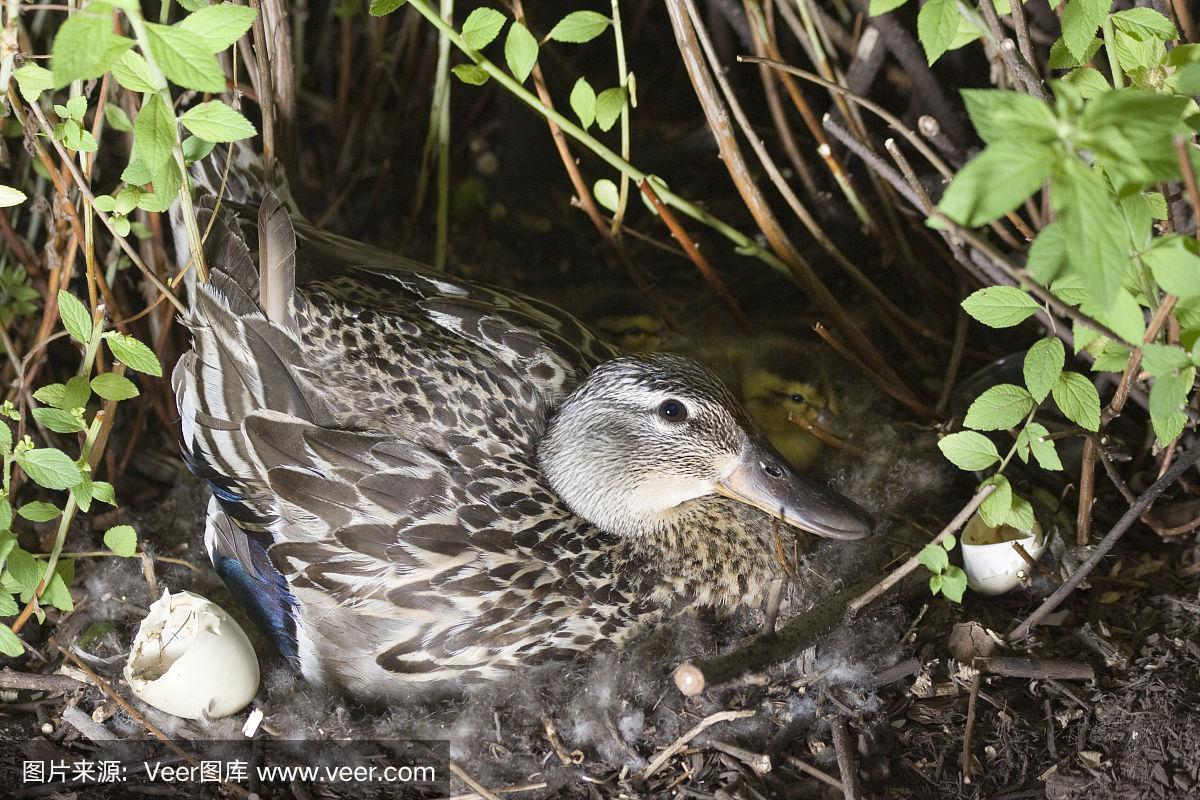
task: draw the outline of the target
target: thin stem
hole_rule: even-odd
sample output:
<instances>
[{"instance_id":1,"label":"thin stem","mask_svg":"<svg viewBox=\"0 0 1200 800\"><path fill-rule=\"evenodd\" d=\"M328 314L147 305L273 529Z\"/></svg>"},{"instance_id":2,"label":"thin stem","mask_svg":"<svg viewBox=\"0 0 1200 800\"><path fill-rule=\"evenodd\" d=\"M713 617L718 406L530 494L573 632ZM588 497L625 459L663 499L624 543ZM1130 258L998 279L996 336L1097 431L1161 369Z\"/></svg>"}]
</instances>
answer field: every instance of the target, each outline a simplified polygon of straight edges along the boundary
<instances>
[{"instance_id":1,"label":"thin stem","mask_svg":"<svg viewBox=\"0 0 1200 800\"><path fill-rule=\"evenodd\" d=\"M1114 88L1121 89L1124 84L1124 78L1115 47L1115 30L1111 15L1106 14L1102 24L1102 29L1104 40L1104 46L1112 75Z\"/></svg>"},{"instance_id":2,"label":"thin stem","mask_svg":"<svg viewBox=\"0 0 1200 800\"><path fill-rule=\"evenodd\" d=\"M622 24L618 0L612 0L611 5L619 85L626 92L626 102L621 105L620 117L621 156L627 162L631 159L630 138L630 108L634 99L629 90L629 74L627 65ZM629 176L623 171L620 176L618 202L612 220L611 232L615 235L619 233L627 208L629 196Z\"/></svg>"}]
</instances>

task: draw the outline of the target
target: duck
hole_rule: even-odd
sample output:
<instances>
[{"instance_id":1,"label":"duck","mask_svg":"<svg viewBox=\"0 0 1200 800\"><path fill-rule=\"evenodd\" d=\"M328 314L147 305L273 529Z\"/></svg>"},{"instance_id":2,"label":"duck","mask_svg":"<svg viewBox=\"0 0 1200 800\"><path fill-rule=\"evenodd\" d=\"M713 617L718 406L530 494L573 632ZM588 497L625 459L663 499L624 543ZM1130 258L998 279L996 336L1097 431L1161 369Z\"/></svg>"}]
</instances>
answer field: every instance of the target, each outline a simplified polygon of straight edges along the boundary
<instances>
[{"instance_id":1,"label":"duck","mask_svg":"<svg viewBox=\"0 0 1200 800\"><path fill-rule=\"evenodd\" d=\"M289 208L266 190L249 202L199 200L197 207L209 277L193 285L185 319L192 343L173 370L185 462L211 489L203 540L215 570L285 659L303 678L366 700L387 701L462 690L544 664L587 658L693 607L726 610L757 605L787 569L775 556L777 520L799 531L839 540L863 539L872 529L871 515L845 496L795 471L763 438L746 411L713 371L692 358L668 353L626 353L606 343L575 318L547 302L405 263L332 265L324 251L299 238ZM175 230L180 261L189 259L187 239Z\"/></svg>"}]
</instances>

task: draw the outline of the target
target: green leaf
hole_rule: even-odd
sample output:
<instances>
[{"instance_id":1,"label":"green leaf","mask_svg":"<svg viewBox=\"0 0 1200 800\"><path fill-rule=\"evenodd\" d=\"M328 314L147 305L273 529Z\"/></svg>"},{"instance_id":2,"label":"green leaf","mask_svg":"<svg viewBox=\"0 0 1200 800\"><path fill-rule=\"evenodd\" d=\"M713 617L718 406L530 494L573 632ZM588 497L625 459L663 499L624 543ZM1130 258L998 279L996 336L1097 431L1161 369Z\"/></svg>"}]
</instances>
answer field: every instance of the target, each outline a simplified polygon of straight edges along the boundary
<instances>
[{"instance_id":1,"label":"green leaf","mask_svg":"<svg viewBox=\"0 0 1200 800\"><path fill-rule=\"evenodd\" d=\"M60 450L53 448L38 448L25 452L17 457L17 461L29 478L39 485L48 489L63 490L68 489L78 484L82 478L81 472L73 460Z\"/></svg>"},{"instance_id":2,"label":"green leaf","mask_svg":"<svg viewBox=\"0 0 1200 800\"><path fill-rule=\"evenodd\" d=\"M956 539L954 535L950 533L942 542L943 548L948 552L953 551L956 545Z\"/></svg>"},{"instance_id":3,"label":"green leaf","mask_svg":"<svg viewBox=\"0 0 1200 800\"><path fill-rule=\"evenodd\" d=\"M93 496L93 483L87 473L84 473L82 481L70 490L80 510L86 513L90 510Z\"/></svg>"},{"instance_id":4,"label":"green leaf","mask_svg":"<svg viewBox=\"0 0 1200 800\"><path fill-rule=\"evenodd\" d=\"M175 120L173 112L158 94L154 94L144 103L135 120L134 156L141 165L153 175L163 169L170 160L175 142L176 130ZM124 173L121 178L130 180Z\"/></svg>"},{"instance_id":5,"label":"green leaf","mask_svg":"<svg viewBox=\"0 0 1200 800\"><path fill-rule=\"evenodd\" d=\"M104 544L115 553L124 557L130 557L136 554L137 538L135 529L128 525L119 525L108 529L103 536Z\"/></svg>"},{"instance_id":6,"label":"green leaf","mask_svg":"<svg viewBox=\"0 0 1200 800\"><path fill-rule=\"evenodd\" d=\"M600 179L595 182L593 189L593 194L597 203L610 212L614 212L618 206L619 202L619 194L618 189L615 183L608 179Z\"/></svg>"},{"instance_id":7,"label":"green leaf","mask_svg":"<svg viewBox=\"0 0 1200 800\"><path fill-rule=\"evenodd\" d=\"M133 51L128 51L112 65L111 70L113 76L122 87L136 93L155 92L160 87L156 86L148 65L143 56Z\"/></svg>"},{"instance_id":8,"label":"green leaf","mask_svg":"<svg viewBox=\"0 0 1200 800\"><path fill-rule=\"evenodd\" d=\"M932 573L939 576L949 565L949 560L947 552L941 547L937 545L931 544L925 546L918 554L918 561Z\"/></svg>"},{"instance_id":9,"label":"green leaf","mask_svg":"<svg viewBox=\"0 0 1200 800\"><path fill-rule=\"evenodd\" d=\"M147 346L132 336L113 331L105 334L104 337L110 349L115 357L130 368L143 373L162 378L162 367L154 352Z\"/></svg>"},{"instance_id":10,"label":"green leaf","mask_svg":"<svg viewBox=\"0 0 1200 800\"><path fill-rule=\"evenodd\" d=\"M209 142L223 143L236 141L254 136L257 132L253 124L238 112L219 100L213 100L193 107L183 114L179 120L191 133Z\"/></svg>"},{"instance_id":11,"label":"green leaf","mask_svg":"<svg viewBox=\"0 0 1200 800\"><path fill-rule=\"evenodd\" d=\"M1078 147L1090 150L1095 162L1104 168L1105 174L1120 193L1134 186L1140 190L1148 183L1177 179L1179 174L1178 157L1173 144L1173 134L1191 134L1183 120L1189 102L1188 98L1127 88L1109 92L1088 103L1078 122L1078 130L1074 138ZM1072 158L1078 168L1082 163Z\"/></svg>"},{"instance_id":12,"label":"green leaf","mask_svg":"<svg viewBox=\"0 0 1200 800\"><path fill-rule=\"evenodd\" d=\"M1020 423L1035 406L1034 398L1024 388L1011 384L1001 384L985 390L971 405L963 421L965 427L983 431L1007 429Z\"/></svg>"},{"instance_id":13,"label":"green leaf","mask_svg":"<svg viewBox=\"0 0 1200 800\"><path fill-rule=\"evenodd\" d=\"M1097 30L1109 12L1112 0L1069 0L1062 16L1062 41L1071 54L1080 60L1084 60L1089 46L1094 38Z\"/></svg>"},{"instance_id":14,"label":"green leaf","mask_svg":"<svg viewBox=\"0 0 1200 800\"><path fill-rule=\"evenodd\" d=\"M1013 210L1035 191L1041 188L1057 160L1055 152L1050 146L1039 143L1002 140L988 146L959 171L944 193L938 206L944 214L956 222L967 227L976 227L990 222Z\"/></svg>"},{"instance_id":15,"label":"green leaf","mask_svg":"<svg viewBox=\"0 0 1200 800\"><path fill-rule=\"evenodd\" d=\"M378 17L387 15L395 11L404 5L407 0L371 0L369 8L369 15Z\"/></svg>"},{"instance_id":16,"label":"green leaf","mask_svg":"<svg viewBox=\"0 0 1200 800\"><path fill-rule=\"evenodd\" d=\"M595 108L596 123L602 131L606 132L611 129L619 117L627 99L626 90L622 87L612 87L601 92L596 99Z\"/></svg>"},{"instance_id":17,"label":"green leaf","mask_svg":"<svg viewBox=\"0 0 1200 800\"><path fill-rule=\"evenodd\" d=\"M960 604L968 584L965 572L960 567L950 566L942 576L941 592L947 599Z\"/></svg>"},{"instance_id":18,"label":"green leaf","mask_svg":"<svg viewBox=\"0 0 1200 800\"><path fill-rule=\"evenodd\" d=\"M1141 256L1144 264L1150 268L1155 279L1163 290L1182 298L1200 297L1200 257L1197 253L1196 242L1190 238L1177 235L1167 235L1156 238L1149 250L1145 251Z\"/></svg>"},{"instance_id":19,"label":"green leaf","mask_svg":"<svg viewBox=\"0 0 1200 800\"><path fill-rule=\"evenodd\" d=\"M102 481L94 481L92 484L92 495L95 500L106 503L111 506L117 506L114 488L110 483Z\"/></svg>"},{"instance_id":20,"label":"green leaf","mask_svg":"<svg viewBox=\"0 0 1200 800\"><path fill-rule=\"evenodd\" d=\"M190 164L200 160L207 156L214 149L214 144L194 136L189 136L183 140L182 147L185 161Z\"/></svg>"},{"instance_id":21,"label":"green leaf","mask_svg":"<svg viewBox=\"0 0 1200 800\"><path fill-rule=\"evenodd\" d=\"M1073 372L1063 372L1052 391L1053 399L1060 410L1068 419L1087 430L1095 432L1099 430L1100 412L1100 402L1098 393L1092 382L1083 375Z\"/></svg>"},{"instance_id":22,"label":"green leaf","mask_svg":"<svg viewBox=\"0 0 1200 800\"><path fill-rule=\"evenodd\" d=\"M1065 161L1051 191L1052 205L1058 215L1065 241L1072 243L1066 250L1071 270L1082 278L1094 302L1107 309L1114 301L1130 268L1129 250L1122 214L1103 176L1072 157Z\"/></svg>"},{"instance_id":23,"label":"green leaf","mask_svg":"<svg viewBox=\"0 0 1200 800\"><path fill-rule=\"evenodd\" d=\"M906 0L870 0L869 9L869 16L874 17L888 13L901 7L908 1Z\"/></svg>"},{"instance_id":24,"label":"green leaf","mask_svg":"<svg viewBox=\"0 0 1200 800\"><path fill-rule=\"evenodd\" d=\"M150 23L144 23L151 52L160 69L170 81L181 87L203 92L219 93L224 91L226 86L225 76L209 47L200 36L179 26L169 26Z\"/></svg>"},{"instance_id":25,"label":"green leaf","mask_svg":"<svg viewBox=\"0 0 1200 800\"><path fill-rule=\"evenodd\" d=\"M993 442L981 434L973 431L962 431L945 436L938 443L938 447L946 458L961 469L968 471L975 471L985 469L1001 459Z\"/></svg>"},{"instance_id":26,"label":"green leaf","mask_svg":"<svg viewBox=\"0 0 1200 800\"><path fill-rule=\"evenodd\" d=\"M510 27L505 43L504 51L506 62L510 71L519 83L523 83L528 77L537 61L538 51L538 42L523 24L515 21Z\"/></svg>"},{"instance_id":27,"label":"green leaf","mask_svg":"<svg viewBox=\"0 0 1200 800\"><path fill-rule=\"evenodd\" d=\"M32 412L36 420L44 427L55 432L67 434L85 431L85 426L80 418L70 410L53 408L35 408Z\"/></svg>"},{"instance_id":28,"label":"green leaf","mask_svg":"<svg viewBox=\"0 0 1200 800\"><path fill-rule=\"evenodd\" d=\"M254 8L230 3L221 3L202 7L187 16L179 23L178 27L197 35L207 46L210 52L216 54L230 47L251 28L257 13Z\"/></svg>"},{"instance_id":29,"label":"green leaf","mask_svg":"<svg viewBox=\"0 0 1200 800\"><path fill-rule=\"evenodd\" d=\"M917 23L918 37L923 47L929 64L935 63L949 48L958 31L960 17L955 0L927 0L918 13Z\"/></svg>"},{"instance_id":30,"label":"green leaf","mask_svg":"<svg viewBox=\"0 0 1200 800\"><path fill-rule=\"evenodd\" d=\"M1023 372L1026 385L1033 399L1039 403L1045 400L1061 375L1065 362L1065 347L1059 338L1049 337L1035 343L1027 353L1023 366Z\"/></svg>"},{"instance_id":31,"label":"green leaf","mask_svg":"<svg viewBox=\"0 0 1200 800\"><path fill-rule=\"evenodd\" d=\"M1036 522L1032 506L1029 502L1018 496L1014 495L1012 504L1006 524L1023 533L1031 532Z\"/></svg>"},{"instance_id":32,"label":"green leaf","mask_svg":"<svg viewBox=\"0 0 1200 800\"><path fill-rule=\"evenodd\" d=\"M1107 310L1099 311L1091 309L1101 321L1106 324L1126 342L1134 346L1140 345L1145 336L1145 320L1142 308L1127 290L1120 288L1115 294L1112 302Z\"/></svg>"},{"instance_id":33,"label":"green leaf","mask_svg":"<svg viewBox=\"0 0 1200 800\"><path fill-rule=\"evenodd\" d=\"M1151 343L1143 345L1142 350L1143 358L1142 365L1153 376L1157 378L1175 374L1177 370L1185 369L1192 365L1191 358L1187 352L1178 346Z\"/></svg>"},{"instance_id":34,"label":"green leaf","mask_svg":"<svg viewBox=\"0 0 1200 800\"><path fill-rule=\"evenodd\" d=\"M27 197L25 193L13 187L5 185L0 185L0 207L10 207L15 206L25 201Z\"/></svg>"},{"instance_id":35,"label":"green leaf","mask_svg":"<svg viewBox=\"0 0 1200 800\"><path fill-rule=\"evenodd\" d=\"M100 397L107 400L119 401L138 396L139 391L133 382L122 376L110 372L101 374L91 380L91 389Z\"/></svg>"},{"instance_id":36,"label":"green leaf","mask_svg":"<svg viewBox=\"0 0 1200 800\"><path fill-rule=\"evenodd\" d=\"M90 387L86 378L76 375L65 384L50 384L42 387L33 393L34 398L43 403L62 409L82 408L90 396Z\"/></svg>"},{"instance_id":37,"label":"green leaf","mask_svg":"<svg viewBox=\"0 0 1200 800\"><path fill-rule=\"evenodd\" d=\"M58 294L59 314L65 328L72 338L82 344L87 344L91 338L93 327L91 313L83 303L65 290L60 290Z\"/></svg>"},{"instance_id":38,"label":"green leaf","mask_svg":"<svg viewBox=\"0 0 1200 800\"><path fill-rule=\"evenodd\" d=\"M17 615L19 611L19 607L11 594L6 591L0 591L0 617L8 617ZM5 652L3 648L0 648L0 652Z\"/></svg>"},{"instance_id":39,"label":"green leaf","mask_svg":"<svg viewBox=\"0 0 1200 800\"><path fill-rule=\"evenodd\" d=\"M941 574L932 574L929 580L929 586L932 594L935 595L940 593L943 582L943 578Z\"/></svg>"},{"instance_id":40,"label":"green leaf","mask_svg":"<svg viewBox=\"0 0 1200 800\"><path fill-rule=\"evenodd\" d=\"M133 44L132 40L113 34L113 9L104 3L92 3L81 10L67 17L59 27L52 46L51 62L52 74L55 86L63 86L75 80L84 80L101 77Z\"/></svg>"},{"instance_id":41,"label":"green leaf","mask_svg":"<svg viewBox=\"0 0 1200 800\"><path fill-rule=\"evenodd\" d=\"M19 508L17 512L22 518L34 522L46 522L54 519L61 515L62 510L52 504L39 501L24 504Z\"/></svg>"},{"instance_id":42,"label":"green leaf","mask_svg":"<svg viewBox=\"0 0 1200 800\"><path fill-rule=\"evenodd\" d=\"M13 451L13 440L12 431L7 422L0 420L0 455L7 456L11 455ZM0 526L0 530L4 530L4 526Z\"/></svg>"},{"instance_id":43,"label":"green leaf","mask_svg":"<svg viewBox=\"0 0 1200 800\"><path fill-rule=\"evenodd\" d=\"M1067 83L1075 87L1083 99L1093 99L1111 90L1112 86L1098 70L1090 67L1078 67L1062 79Z\"/></svg>"},{"instance_id":44,"label":"green leaf","mask_svg":"<svg viewBox=\"0 0 1200 800\"><path fill-rule=\"evenodd\" d=\"M1011 511L1013 495L1011 485L1003 475L996 475L983 485L995 484L996 488L982 503L979 510L980 516L989 527L998 527L1006 521Z\"/></svg>"},{"instance_id":45,"label":"green leaf","mask_svg":"<svg viewBox=\"0 0 1200 800\"><path fill-rule=\"evenodd\" d=\"M153 191L144 194L138 198L138 207L144 210L161 213L166 212L174 201L181 187L182 181L179 169L174 161L168 161L161 169L154 173L150 182L154 185Z\"/></svg>"},{"instance_id":46,"label":"green leaf","mask_svg":"<svg viewBox=\"0 0 1200 800\"><path fill-rule=\"evenodd\" d=\"M1104 339L1103 344L1095 354L1095 359L1091 368L1093 372L1110 372L1123 373L1128 363L1131 353L1130 349L1121 343Z\"/></svg>"},{"instance_id":47,"label":"green leaf","mask_svg":"<svg viewBox=\"0 0 1200 800\"><path fill-rule=\"evenodd\" d=\"M590 10L570 12L556 24L549 33L548 38L555 41L566 43L585 43L595 38L604 32L610 24L609 17Z\"/></svg>"},{"instance_id":48,"label":"green leaf","mask_svg":"<svg viewBox=\"0 0 1200 800\"><path fill-rule=\"evenodd\" d=\"M967 89L961 92L969 116L981 139L988 144L1004 141L1014 141L1021 145L1032 141L1050 142L1056 138L1058 123L1051 108L1045 103L1023 92L994 90Z\"/></svg>"},{"instance_id":49,"label":"green leaf","mask_svg":"<svg viewBox=\"0 0 1200 800\"><path fill-rule=\"evenodd\" d=\"M992 328L1005 328L1017 325L1038 311L1040 307L1027 293L1015 287L1007 286L993 286L976 291L966 298L961 305L966 312L978 321Z\"/></svg>"},{"instance_id":50,"label":"green leaf","mask_svg":"<svg viewBox=\"0 0 1200 800\"><path fill-rule=\"evenodd\" d=\"M1160 13L1150 8L1139 7L1116 12L1111 17L1116 29L1143 38L1156 38L1166 42L1177 38L1178 34L1174 24Z\"/></svg>"},{"instance_id":51,"label":"green leaf","mask_svg":"<svg viewBox=\"0 0 1200 800\"><path fill-rule=\"evenodd\" d=\"M50 71L36 64L27 64L13 71L12 76L16 79L21 95L26 101L31 103L36 102L42 91L54 88L55 82L53 75Z\"/></svg>"},{"instance_id":52,"label":"green leaf","mask_svg":"<svg viewBox=\"0 0 1200 800\"><path fill-rule=\"evenodd\" d=\"M587 80L581 77L576 82L570 95L570 105L585 130L590 127L595 119L596 94L593 88Z\"/></svg>"},{"instance_id":53,"label":"green leaf","mask_svg":"<svg viewBox=\"0 0 1200 800\"><path fill-rule=\"evenodd\" d=\"M453 67L451 70L453 74L466 84L480 86L485 84L489 77L483 67L475 64L460 64Z\"/></svg>"},{"instance_id":54,"label":"green leaf","mask_svg":"<svg viewBox=\"0 0 1200 800\"><path fill-rule=\"evenodd\" d=\"M1152 424L1159 443L1165 445L1178 436L1186 422L1186 417L1181 410L1186 403L1195 381L1196 368L1190 365L1186 368L1157 377L1151 388L1149 399L1149 408Z\"/></svg>"},{"instance_id":55,"label":"green leaf","mask_svg":"<svg viewBox=\"0 0 1200 800\"><path fill-rule=\"evenodd\" d=\"M73 562L69 560L60 561L41 596L40 601L43 605L48 605L66 612L74 611L73 603L69 590L68 585L74 574Z\"/></svg>"},{"instance_id":56,"label":"green leaf","mask_svg":"<svg viewBox=\"0 0 1200 800\"><path fill-rule=\"evenodd\" d=\"M11 550L6 561L6 565L8 572L22 592L31 595L38 585L41 576L38 562L33 556L18 547Z\"/></svg>"},{"instance_id":57,"label":"green leaf","mask_svg":"<svg viewBox=\"0 0 1200 800\"><path fill-rule=\"evenodd\" d=\"M506 20L503 14L493 9L484 7L472 11L465 20L461 33L463 39L467 46L474 50L481 50L493 41L499 34Z\"/></svg>"},{"instance_id":58,"label":"green leaf","mask_svg":"<svg viewBox=\"0 0 1200 800\"><path fill-rule=\"evenodd\" d=\"M1028 460L1030 452L1041 467L1047 470L1057 471L1063 469L1055 447L1054 441L1046 438L1050 432L1040 423L1032 422L1019 433L1017 441L1018 453L1024 462Z\"/></svg>"},{"instance_id":59,"label":"green leaf","mask_svg":"<svg viewBox=\"0 0 1200 800\"><path fill-rule=\"evenodd\" d=\"M116 131L125 132L129 132L133 130L132 122L122 107L114 102L107 102L104 108L104 116L107 124Z\"/></svg>"},{"instance_id":60,"label":"green leaf","mask_svg":"<svg viewBox=\"0 0 1200 800\"><path fill-rule=\"evenodd\" d=\"M0 652L9 657L16 658L25 654L24 646L19 638L7 624L0 623Z\"/></svg>"}]
</instances>

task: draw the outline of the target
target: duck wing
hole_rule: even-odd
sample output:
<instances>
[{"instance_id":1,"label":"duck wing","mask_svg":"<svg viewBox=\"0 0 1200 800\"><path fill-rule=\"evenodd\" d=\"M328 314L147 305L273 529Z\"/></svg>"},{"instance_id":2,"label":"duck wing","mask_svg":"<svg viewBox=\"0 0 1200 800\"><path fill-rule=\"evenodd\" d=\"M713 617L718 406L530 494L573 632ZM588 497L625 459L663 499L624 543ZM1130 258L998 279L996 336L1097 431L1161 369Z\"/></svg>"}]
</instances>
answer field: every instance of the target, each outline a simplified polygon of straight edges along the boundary
<instances>
[{"instance_id":1,"label":"duck wing","mask_svg":"<svg viewBox=\"0 0 1200 800\"><path fill-rule=\"evenodd\" d=\"M194 345L173 373L188 462L214 490L205 539L215 566L280 647L311 678L335 681L366 695L395 695L398 683L434 683L462 676L485 678L503 667L528 662L534 648L553 658L592 644L622 599L606 582L604 535L564 507L539 472L535 449L550 409L599 360L612 353L572 318L533 300L413 271L362 268L299 288L295 286L296 243L287 214L269 197L259 212L257 265L232 213L218 212L205 247L212 278L195 290L189 320ZM213 212L204 208L201 230Z\"/></svg>"}]
</instances>

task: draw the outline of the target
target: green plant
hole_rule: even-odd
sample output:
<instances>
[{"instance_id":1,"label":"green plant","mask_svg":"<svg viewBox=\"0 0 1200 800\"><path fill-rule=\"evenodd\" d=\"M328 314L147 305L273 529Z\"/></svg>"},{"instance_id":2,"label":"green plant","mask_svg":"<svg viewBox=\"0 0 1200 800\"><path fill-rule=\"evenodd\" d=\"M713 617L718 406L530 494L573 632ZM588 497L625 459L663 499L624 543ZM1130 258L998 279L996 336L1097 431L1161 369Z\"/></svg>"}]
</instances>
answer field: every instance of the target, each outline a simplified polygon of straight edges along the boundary
<instances>
[{"instance_id":1,"label":"green plant","mask_svg":"<svg viewBox=\"0 0 1200 800\"><path fill-rule=\"evenodd\" d=\"M967 586L966 573L960 568L950 564L948 555L956 545L955 537L951 534L940 544L931 544L924 547L918 554L918 561L932 573L929 582L931 593L935 595L940 593L954 602L960 602Z\"/></svg>"}]
</instances>

